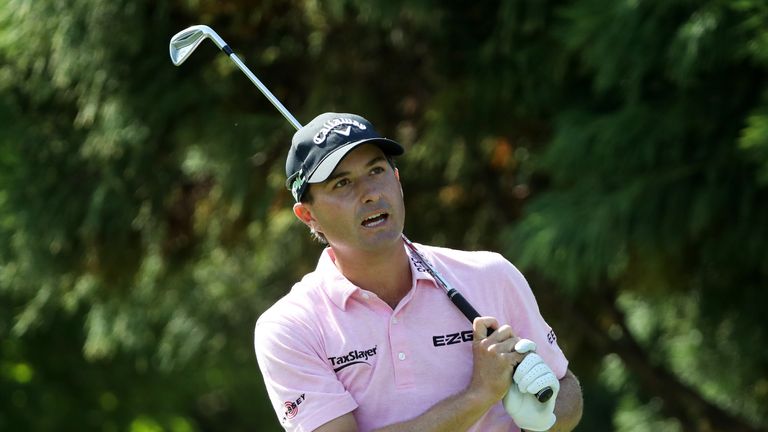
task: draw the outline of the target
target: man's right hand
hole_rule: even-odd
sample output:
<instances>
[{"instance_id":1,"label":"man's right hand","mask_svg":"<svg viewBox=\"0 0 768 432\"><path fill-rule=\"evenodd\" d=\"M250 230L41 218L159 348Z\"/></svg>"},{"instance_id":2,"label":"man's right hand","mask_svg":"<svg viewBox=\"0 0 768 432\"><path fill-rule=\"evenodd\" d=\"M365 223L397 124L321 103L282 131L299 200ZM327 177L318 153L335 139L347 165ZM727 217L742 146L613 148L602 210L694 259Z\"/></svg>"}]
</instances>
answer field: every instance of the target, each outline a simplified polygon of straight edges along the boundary
<instances>
[{"instance_id":1,"label":"man's right hand","mask_svg":"<svg viewBox=\"0 0 768 432\"><path fill-rule=\"evenodd\" d=\"M509 325L500 326L497 320L492 317L477 317L473 323L474 336L473 343L473 373L471 382L468 390L480 396L487 403L489 407L502 399L509 389L514 368L520 363L525 355L515 351L514 346L520 340ZM488 335L490 330L494 330L492 334Z\"/></svg>"}]
</instances>

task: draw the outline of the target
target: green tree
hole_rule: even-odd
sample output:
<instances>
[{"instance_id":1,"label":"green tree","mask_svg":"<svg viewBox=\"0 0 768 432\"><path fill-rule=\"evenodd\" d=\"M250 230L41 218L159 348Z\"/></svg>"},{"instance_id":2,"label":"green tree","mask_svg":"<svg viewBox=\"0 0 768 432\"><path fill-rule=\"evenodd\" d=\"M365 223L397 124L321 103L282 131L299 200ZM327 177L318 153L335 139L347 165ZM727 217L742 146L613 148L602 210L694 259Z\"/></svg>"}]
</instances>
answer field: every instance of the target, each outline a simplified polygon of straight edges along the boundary
<instances>
[{"instance_id":1,"label":"green tree","mask_svg":"<svg viewBox=\"0 0 768 432\"><path fill-rule=\"evenodd\" d=\"M602 373L623 406L638 406L637 414L616 416L616 429L632 431L645 410L677 418L681 430L757 430L756 425L765 423L767 353L752 348L767 341L760 305L768 299L763 287L768 276L766 234L768 189L761 173L767 161L758 149L768 142L764 129L760 131L760 113L765 111L766 73L765 4L758 2L650 2L611 5L588 1L575 3L560 11L565 20L563 44L590 90L588 100L573 95L554 119L554 134L539 163L550 184L527 209L526 218L510 232L508 250L559 290L576 310L590 311L580 319L583 339L599 351L615 353L602 359Z\"/></svg>"}]
</instances>

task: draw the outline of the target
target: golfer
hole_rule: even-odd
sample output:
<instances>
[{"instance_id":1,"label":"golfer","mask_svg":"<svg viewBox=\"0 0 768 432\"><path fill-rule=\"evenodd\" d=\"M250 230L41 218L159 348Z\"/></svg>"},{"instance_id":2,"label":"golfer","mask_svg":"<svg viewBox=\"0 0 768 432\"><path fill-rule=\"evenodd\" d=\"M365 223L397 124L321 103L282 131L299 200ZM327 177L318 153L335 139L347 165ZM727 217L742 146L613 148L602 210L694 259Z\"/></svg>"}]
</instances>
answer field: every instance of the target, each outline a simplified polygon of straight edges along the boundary
<instances>
[{"instance_id":1,"label":"golfer","mask_svg":"<svg viewBox=\"0 0 768 432\"><path fill-rule=\"evenodd\" d=\"M402 187L392 158L404 152L398 143L380 136L366 119L354 114L323 113L295 133L286 163L287 184L295 200L294 213L326 247L316 267L259 318L255 328L255 351L267 391L282 426L288 431L465 431L572 430L580 420L583 405L580 387L556 341L555 333L541 316L534 296L522 274L498 253L471 252L416 245L426 264L407 248L402 237L405 216ZM470 324L425 269L429 264L484 315ZM548 387L555 395L542 404L536 394Z\"/></svg>"}]
</instances>

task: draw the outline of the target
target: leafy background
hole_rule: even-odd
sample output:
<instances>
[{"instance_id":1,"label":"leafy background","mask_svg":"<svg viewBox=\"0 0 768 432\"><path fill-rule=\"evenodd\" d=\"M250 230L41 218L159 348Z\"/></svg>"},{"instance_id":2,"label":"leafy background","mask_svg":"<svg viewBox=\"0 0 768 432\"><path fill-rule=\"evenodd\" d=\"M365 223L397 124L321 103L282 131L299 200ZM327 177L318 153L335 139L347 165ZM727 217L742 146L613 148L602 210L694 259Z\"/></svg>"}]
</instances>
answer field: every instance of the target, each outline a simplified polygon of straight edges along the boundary
<instances>
[{"instance_id":1,"label":"leafy background","mask_svg":"<svg viewBox=\"0 0 768 432\"><path fill-rule=\"evenodd\" d=\"M12 431L280 431L265 393L252 350L252 328L257 316L315 264L320 248L290 213L291 196L283 189L285 156L293 129L212 44L203 45L178 69L168 59L167 43L174 33L194 23L213 26L301 122L325 111L358 112L408 149L400 164L408 214L405 233L417 241L452 247L500 251L523 270L584 387L585 411L579 431L768 431L768 357L765 312L768 294L768 5L763 0L571 0L501 0L480 2L299 0L250 2L242 0L3 0L0 11L0 429Z\"/></svg>"}]
</instances>

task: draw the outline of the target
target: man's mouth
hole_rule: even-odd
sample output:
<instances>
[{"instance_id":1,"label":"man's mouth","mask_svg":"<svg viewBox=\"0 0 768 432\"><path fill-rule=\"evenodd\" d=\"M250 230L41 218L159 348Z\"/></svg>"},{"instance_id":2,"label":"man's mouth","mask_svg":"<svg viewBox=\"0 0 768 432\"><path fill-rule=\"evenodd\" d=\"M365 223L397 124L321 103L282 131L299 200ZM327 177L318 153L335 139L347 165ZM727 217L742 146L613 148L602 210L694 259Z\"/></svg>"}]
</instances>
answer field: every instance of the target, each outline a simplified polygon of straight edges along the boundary
<instances>
[{"instance_id":1,"label":"man's mouth","mask_svg":"<svg viewBox=\"0 0 768 432\"><path fill-rule=\"evenodd\" d=\"M364 219L361 223L361 225L367 228L372 228L380 225L386 222L389 216L388 213L382 212L370 216Z\"/></svg>"}]
</instances>

